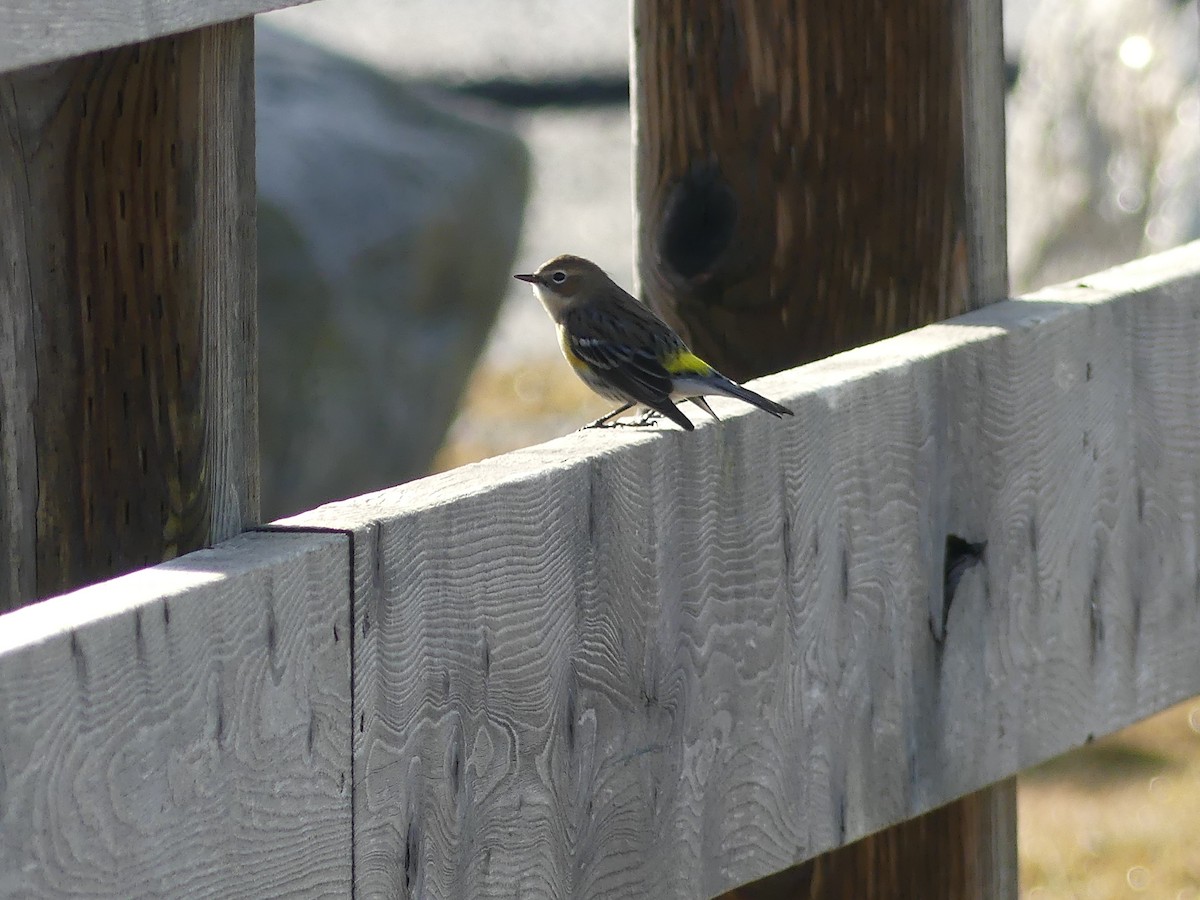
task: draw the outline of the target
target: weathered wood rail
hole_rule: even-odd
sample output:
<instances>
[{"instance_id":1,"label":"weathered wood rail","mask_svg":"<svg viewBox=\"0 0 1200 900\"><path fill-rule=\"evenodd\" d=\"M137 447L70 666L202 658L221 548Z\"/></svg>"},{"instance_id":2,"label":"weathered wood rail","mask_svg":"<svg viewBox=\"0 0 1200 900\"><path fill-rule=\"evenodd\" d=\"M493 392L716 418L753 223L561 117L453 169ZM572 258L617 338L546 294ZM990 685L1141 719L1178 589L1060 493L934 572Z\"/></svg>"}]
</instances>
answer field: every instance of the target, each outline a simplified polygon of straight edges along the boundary
<instances>
[{"instance_id":1,"label":"weathered wood rail","mask_svg":"<svg viewBox=\"0 0 1200 900\"><path fill-rule=\"evenodd\" d=\"M89 0L42 0L32 3L21 0L0 0L0 72L7 72L201 28L303 3L310 0L191 0L185 3L156 0L106 0L102 4Z\"/></svg>"},{"instance_id":2,"label":"weathered wood rail","mask_svg":"<svg viewBox=\"0 0 1200 900\"><path fill-rule=\"evenodd\" d=\"M86 885L88 895L346 896L371 897L706 897L920 814L1200 692L1200 243L764 379L760 389L797 410L784 422L727 405L690 435L673 430L579 434L384 492L330 505L173 562L17 611L0 619L0 897L51 897Z\"/></svg>"},{"instance_id":3,"label":"weathered wood rail","mask_svg":"<svg viewBox=\"0 0 1200 900\"><path fill-rule=\"evenodd\" d=\"M0 895L6 898L351 896L350 675L347 540L342 535L245 535L183 558L0 616Z\"/></svg>"}]
</instances>

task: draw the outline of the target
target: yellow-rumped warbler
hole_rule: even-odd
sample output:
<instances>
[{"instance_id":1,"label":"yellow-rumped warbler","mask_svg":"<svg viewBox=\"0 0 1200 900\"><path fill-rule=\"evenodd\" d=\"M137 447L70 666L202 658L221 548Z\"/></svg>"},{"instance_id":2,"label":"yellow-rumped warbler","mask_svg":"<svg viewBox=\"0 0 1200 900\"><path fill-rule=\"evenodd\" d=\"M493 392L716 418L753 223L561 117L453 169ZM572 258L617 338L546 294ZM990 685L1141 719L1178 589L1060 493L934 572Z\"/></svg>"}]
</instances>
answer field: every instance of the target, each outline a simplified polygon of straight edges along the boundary
<instances>
[{"instance_id":1,"label":"yellow-rumped warbler","mask_svg":"<svg viewBox=\"0 0 1200 900\"><path fill-rule=\"evenodd\" d=\"M513 276L528 283L557 326L562 352L578 376L595 392L624 405L584 427L599 427L637 404L669 418L688 432L694 425L674 403L688 398L717 420L703 395L722 395L742 400L776 416L793 415L791 410L732 381L694 354L667 324L619 286L598 265L578 256L561 255L543 264L535 273Z\"/></svg>"}]
</instances>

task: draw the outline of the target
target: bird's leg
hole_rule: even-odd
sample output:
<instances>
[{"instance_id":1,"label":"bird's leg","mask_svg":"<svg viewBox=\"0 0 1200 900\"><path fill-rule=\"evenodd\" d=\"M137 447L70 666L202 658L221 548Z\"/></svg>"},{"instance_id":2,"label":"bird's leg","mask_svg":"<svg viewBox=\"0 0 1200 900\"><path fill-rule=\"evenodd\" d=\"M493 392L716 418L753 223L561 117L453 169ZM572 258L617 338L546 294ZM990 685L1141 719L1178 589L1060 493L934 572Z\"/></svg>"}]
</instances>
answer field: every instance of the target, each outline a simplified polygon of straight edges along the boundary
<instances>
[{"instance_id":1,"label":"bird's leg","mask_svg":"<svg viewBox=\"0 0 1200 900\"><path fill-rule=\"evenodd\" d=\"M583 426L580 430L607 427L613 427L606 425L609 421L623 413L635 405L633 402L628 402L609 413ZM615 425L620 423L612 423Z\"/></svg>"}]
</instances>

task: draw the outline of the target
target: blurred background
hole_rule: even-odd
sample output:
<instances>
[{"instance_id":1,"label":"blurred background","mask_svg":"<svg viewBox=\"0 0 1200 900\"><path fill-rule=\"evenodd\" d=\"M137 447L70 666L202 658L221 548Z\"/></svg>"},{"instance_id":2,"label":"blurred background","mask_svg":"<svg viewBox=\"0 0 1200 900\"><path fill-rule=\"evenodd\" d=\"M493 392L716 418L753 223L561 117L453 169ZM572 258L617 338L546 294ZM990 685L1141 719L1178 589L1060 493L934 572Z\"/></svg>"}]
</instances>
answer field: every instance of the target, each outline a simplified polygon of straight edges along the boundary
<instances>
[{"instance_id":1,"label":"blurred background","mask_svg":"<svg viewBox=\"0 0 1200 900\"><path fill-rule=\"evenodd\" d=\"M563 251L591 257L628 288L633 282L632 153L628 99L629 25L627 4L555 0L405 0L325 0L259 18L258 61L263 513L272 518L561 435L609 409L567 372L547 318L526 287L510 278ZM1200 25L1194 0L1005 0L1009 251L1013 293L1064 280L1200 237ZM1200 897L1200 701L1192 701L1025 775L1019 788L1022 896L1030 898Z\"/></svg>"}]
</instances>

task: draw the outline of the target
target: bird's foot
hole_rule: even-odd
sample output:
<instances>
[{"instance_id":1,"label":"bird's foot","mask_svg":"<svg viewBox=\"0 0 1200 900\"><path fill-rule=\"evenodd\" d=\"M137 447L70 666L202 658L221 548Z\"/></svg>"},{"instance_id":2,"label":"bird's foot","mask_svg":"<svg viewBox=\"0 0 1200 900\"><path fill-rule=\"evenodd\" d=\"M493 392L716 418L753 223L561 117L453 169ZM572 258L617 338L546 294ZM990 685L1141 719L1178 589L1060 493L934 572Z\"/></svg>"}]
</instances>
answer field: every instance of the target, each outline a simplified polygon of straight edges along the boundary
<instances>
[{"instance_id":1,"label":"bird's foot","mask_svg":"<svg viewBox=\"0 0 1200 900\"><path fill-rule=\"evenodd\" d=\"M614 427L623 423L613 420L634 406L634 403L629 402L599 418L581 427L579 431L597 428L605 428Z\"/></svg>"},{"instance_id":2,"label":"bird's foot","mask_svg":"<svg viewBox=\"0 0 1200 900\"><path fill-rule=\"evenodd\" d=\"M638 428L647 427L654 424L662 416L656 410L647 410L633 419L629 420L613 418L617 414L611 413L581 427L580 430L615 428Z\"/></svg>"},{"instance_id":3,"label":"bird's foot","mask_svg":"<svg viewBox=\"0 0 1200 900\"><path fill-rule=\"evenodd\" d=\"M643 413L629 423L627 423L629 427L646 427L653 424L662 417L660 413L652 409L646 409Z\"/></svg>"},{"instance_id":4,"label":"bird's foot","mask_svg":"<svg viewBox=\"0 0 1200 900\"><path fill-rule=\"evenodd\" d=\"M621 424L620 422L611 421L609 417L605 416L582 426L577 430L601 429L614 428Z\"/></svg>"}]
</instances>

